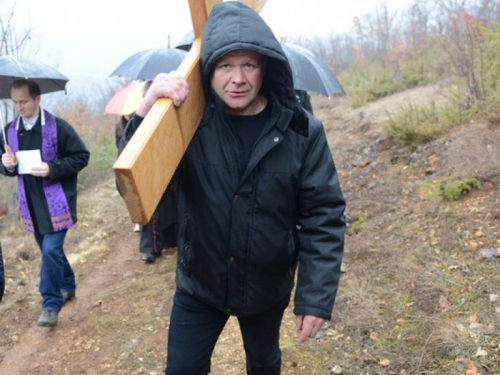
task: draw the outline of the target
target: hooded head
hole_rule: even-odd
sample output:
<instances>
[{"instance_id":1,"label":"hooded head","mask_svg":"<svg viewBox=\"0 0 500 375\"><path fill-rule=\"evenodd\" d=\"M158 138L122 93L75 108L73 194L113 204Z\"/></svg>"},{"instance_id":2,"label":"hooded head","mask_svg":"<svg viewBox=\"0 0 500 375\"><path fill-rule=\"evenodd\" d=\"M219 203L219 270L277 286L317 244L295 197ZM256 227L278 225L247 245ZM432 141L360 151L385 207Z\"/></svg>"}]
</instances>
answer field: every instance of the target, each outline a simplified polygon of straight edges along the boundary
<instances>
[{"instance_id":1,"label":"hooded head","mask_svg":"<svg viewBox=\"0 0 500 375\"><path fill-rule=\"evenodd\" d=\"M200 58L204 88L209 102L215 97L210 83L217 61L232 51L252 51L263 56L265 61L265 72L262 85L259 92L268 98L276 98L280 103L294 112L295 120L307 121L307 117L300 106L294 93L292 75L289 64L280 44L269 27L259 15L252 9L240 2L234 1L219 3L213 9L207 21L203 32Z\"/></svg>"}]
</instances>

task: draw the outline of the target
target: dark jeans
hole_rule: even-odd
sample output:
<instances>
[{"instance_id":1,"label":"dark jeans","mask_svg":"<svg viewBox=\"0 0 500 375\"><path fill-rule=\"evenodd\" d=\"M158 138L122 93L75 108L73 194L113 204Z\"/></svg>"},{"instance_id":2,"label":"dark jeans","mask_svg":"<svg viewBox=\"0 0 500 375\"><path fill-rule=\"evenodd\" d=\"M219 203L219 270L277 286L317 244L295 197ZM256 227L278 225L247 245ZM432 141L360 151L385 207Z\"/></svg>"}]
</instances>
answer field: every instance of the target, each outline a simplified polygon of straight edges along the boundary
<instances>
[{"instance_id":1,"label":"dark jeans","mask_svg":"<svg viewBox=\"0 0 500 375\"><path fill-rule=\"evenodd\" d=\"M205 375L210 373L210 364L213 351L219 336L229 318L224 312L206 305L188 294L177 290L174 299L169 329L168 342L166 375ZM248 375L279 375L281 366L281 352L279 348L279 332L284 311L289 301L289 297L274 307L262 313L238 318L246 354Z\"/></svg>"},{"instance_id":2,"label":"dark jeans","mask_svg":"<svg viewBox=\"0 0 500 375\"><path fill-rule=\"evenodd\" d=\"M44 234L35 233L35 237L41 251L41 264L39 290L43 298L42 306L42 310L49 310L60 311L62 304L62 291L69 291L75 289L75 277L72 269L64 253L63 247L67 230Z\"/></svg>"}]
</instances>

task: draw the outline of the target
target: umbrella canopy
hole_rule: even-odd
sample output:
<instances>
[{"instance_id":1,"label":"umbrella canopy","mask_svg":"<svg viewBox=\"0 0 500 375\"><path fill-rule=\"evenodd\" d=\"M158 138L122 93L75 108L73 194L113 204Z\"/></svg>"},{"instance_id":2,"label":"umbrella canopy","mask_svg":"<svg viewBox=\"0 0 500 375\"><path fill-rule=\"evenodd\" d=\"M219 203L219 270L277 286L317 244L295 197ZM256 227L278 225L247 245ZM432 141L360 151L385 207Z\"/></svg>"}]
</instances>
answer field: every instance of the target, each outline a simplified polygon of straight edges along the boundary
<instances>
[{"instance_id":1,"label":"umbrella canopy","mask_svg":"<svg viewBox=\"0 0 500 375\"><path fill-rule=\"evenodd\" d=\"M107 103L105 107L105 113L109 114L122 115L126 115L130 114L136 110L139 106L143 98L142 93L145 82L134 82L119 90L113 95Z\"/></svg>"},{"instance_id":2,"label":"umbrella canopy","mask_svg":"<svg viewBox=\"0 0 500 375\"><path fill-rule=\"evenodd\" d=\"M13 82L18 79L29 79L37 83L40 87L42 94L47 93L64 90L67 82L68 78L63 75L53 68L45 64L34 60L21 58L15 58L11 56L0 56L0 99L6 99L10 98L10 88Z\"/></svg>"},{"instance_id":3,"label":"umbrella canopy","mask_svg":"<svg viewBox=\"0 0 500 375\"><path fill-rule=\"evenodd\" d=\"M327 66L314 56L312 52L301 46L290 43L282 43L282 47L291 67L294 83L294 88L298 90L311 91L325 96L329 96L333 94L345 94L345 91L335 76Z\"/></svg>"},{"instance_id":4,"label":"umbrella canopy","mask_svg":"<svg viewBox=\"0 0 500 375\"><path fill-rule=\"evenodd\" d=\"M301 46L290 43L281 43L282 47L291 67L295 90L311 91L325 96L329 96L333 94L345 94L345 91L331 70L323 63L309 50ZM175 46L176 49L189 50L194 40L194 33L191 31L183 37L181 41Z\"/></svg>"},{"instance_id":5,"label":"umbrella canopy","mask_svg":"<svg viewBox=\"0 0 500 375\"><path fill-rule=\"evenodd\" d=\"M158 73L168 73L178 68L178 67L188 52L174 48L162 48L160 49L152 49L139 52L133 55L120 64L109 76L119 76L128 77L134 80L151 80L155 78Z\"/></svg>"},{"instance_id":6,"label":"umbrella canopy","mask_svg":"<svg viewBox=\"0 0 500 375\"><path fill-rule=\"evenodd\" d=\"M183 37L174 47L174 48L179 49L186 51L189 51L194 40L194 33L195 32L191 31Z\"/></svg>"}]
</instances>

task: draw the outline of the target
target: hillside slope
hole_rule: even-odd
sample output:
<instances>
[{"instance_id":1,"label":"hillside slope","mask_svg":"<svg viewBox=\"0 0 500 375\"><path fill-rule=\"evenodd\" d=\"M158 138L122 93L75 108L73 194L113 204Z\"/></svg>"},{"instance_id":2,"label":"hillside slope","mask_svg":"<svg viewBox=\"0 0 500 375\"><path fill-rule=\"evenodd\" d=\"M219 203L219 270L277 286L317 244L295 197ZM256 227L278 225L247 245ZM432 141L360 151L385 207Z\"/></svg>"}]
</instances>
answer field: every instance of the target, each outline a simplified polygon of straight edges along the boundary
<instances>
[{"instance_id":1,"label":"hillside slope","mask_svg":"<svg viewBox=\"0 0 500 375\"><path fill-rule=\"evenodd\" d=\"M346 240L344 271L333 321L324 327L317 339L300 347L296 343L291 307L287 311L282 330L283 374L468 374L500 374L500 258L482 259L483 249L500 249L500 128L483 123L475 123L453 130L442 138L414 146L396 144L382 134L380 124L389 111L409 102L425 103L430 100L442 100L441 89L437 86L409 90L353 111L345 99L312 98L316 114L323 120L348 204L349 235ZM147 265L138 260L138 241L110 174L109 179L79 197L80 223L69 234L66 249L78 277L77 298L62 309L58 328L45 330L36 327L40 301L37 289L39 258L33 238L21 231L19 224L0 219L1 238L6 260L7 294L0 307L0 374L16 375L83 374L162 374L165 358L165 344L173 292L176 253L169 250L158 263ZM232 318L217 345L211 373L218 374L244 374L244 356L237 324ZM454 201L435 201L429 195L428 186L441 178L477 178L483 186Z\"/></svg>"}]
</instances>

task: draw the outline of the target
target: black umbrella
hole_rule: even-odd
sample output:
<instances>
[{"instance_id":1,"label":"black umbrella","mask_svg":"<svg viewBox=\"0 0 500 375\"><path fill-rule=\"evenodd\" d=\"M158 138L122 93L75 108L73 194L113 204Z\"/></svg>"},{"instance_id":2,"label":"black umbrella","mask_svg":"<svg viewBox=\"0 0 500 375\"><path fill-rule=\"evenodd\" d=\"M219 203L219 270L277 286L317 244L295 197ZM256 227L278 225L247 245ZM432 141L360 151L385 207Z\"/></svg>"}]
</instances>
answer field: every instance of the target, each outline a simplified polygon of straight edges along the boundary
<instances>
[{"instance_id":1,"label":"black umbrella","mask_svg":"<svg viewBox=\"0 0 500 375\"><path fill-rule=\"evenodd\" d=\"M178 43L174 46L176 49L180 49L185 51L189 51L193 42L194 42L194 33L195 32L191 31L183 37L179 43Z\"/></svg>"},{"instance_id":2,"label":"black umbrella","mask_svg":"<svg viewBox=\"0 0 500 375\"><path fill-rule=\"evenodd\" d=\"M12 83L18 79L29 79L36 82L40 86L41 94L64 90L67 82L68 78L63 75L53 68L45 64L34 60L22 58L15 58L11 56L0 56L0 99L5 99L10 98L10 88Z\"/></svg>"},{"instance_id":3,"label":"black umbrella","mask_svg":"<svg viewBox=\"0 0 500 375\"><path fill-rule=\"evenodd\" d=\"M313 53L304 47L290 43L280 43L291 67L295 89L299 90L316 92L325 96L329 96L333 94L345 94L345 91L331 70L323 63L319 59L315 57ZM194 34L191 30L174 48L190 51L189 50L194 40Z\"/></svg>"},{"instance_id":4,"label":"black umbrella","mask_svg":"<svg viewBox=\"0 0 500 375\"><path fill-rule=\"evenodd\" d=\"M136 80L151 80L155 78L158 73L168 73L173 70L177 69L188 52L174 48L160 48L147 50L136 53L120 64L109 76L118 76L127 77Z\"/></svg>"},{"instance_id":5,"label":"black umbrella","mask_svg":"<svg viewBox=\"0 0 500 375\"><path fill-rule=\"evenodd\" d=\"M282 43L282 47L291 67L294 83L294 88L298 90L311 91L325 96L329 96L333 94L345 94L345 91L331 70L310 51L302 46L290 43Z\"/></svg>"}]
</instances>

